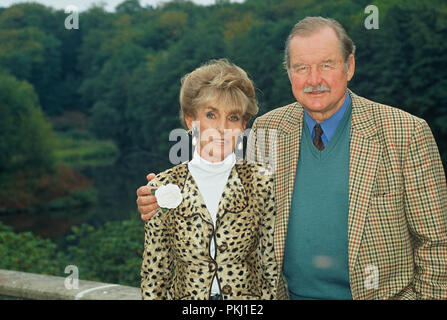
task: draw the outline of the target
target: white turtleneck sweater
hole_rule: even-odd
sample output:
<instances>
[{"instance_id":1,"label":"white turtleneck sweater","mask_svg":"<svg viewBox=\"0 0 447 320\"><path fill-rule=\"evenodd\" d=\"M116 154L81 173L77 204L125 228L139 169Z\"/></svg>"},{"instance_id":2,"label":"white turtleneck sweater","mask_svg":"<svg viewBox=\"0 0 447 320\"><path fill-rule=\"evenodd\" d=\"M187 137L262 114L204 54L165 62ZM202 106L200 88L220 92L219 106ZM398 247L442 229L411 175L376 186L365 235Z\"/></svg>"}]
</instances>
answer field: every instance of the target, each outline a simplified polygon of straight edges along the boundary
<instances>
[{"instance_id":1,"label":"white turtleneck sweater","mask_svg":"<svg viewBox=\"0 0 447 320\"><path fill-rule=\"evenodd\" d=\"M220 200L228 179L230 173L236 161L236 157L233 152L222 161L218 162L210 162L204 159L199 154L195 149L192 160L188 164L188 168L198 186L200 192L213 221L215 229L216 227L216 217ZM211 290L211 294L220 294L217 278L214 277ZM210 244L210 253L212 258L215 259L215 242L213 237Z\"/></svg>"}]
</instances>

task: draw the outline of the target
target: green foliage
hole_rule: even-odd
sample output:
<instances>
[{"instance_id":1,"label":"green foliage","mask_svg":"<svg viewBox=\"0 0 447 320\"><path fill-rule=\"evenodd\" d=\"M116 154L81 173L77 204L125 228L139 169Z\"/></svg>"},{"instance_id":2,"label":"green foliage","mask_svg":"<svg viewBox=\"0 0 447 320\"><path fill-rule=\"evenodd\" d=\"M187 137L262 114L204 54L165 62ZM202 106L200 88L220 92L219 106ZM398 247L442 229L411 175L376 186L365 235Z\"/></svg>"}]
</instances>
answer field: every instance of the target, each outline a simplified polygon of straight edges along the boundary
<instances>
[{"instance_id":1,"label":"green foliage","mask_svg":"<svg viewBox=\"0 0 447 320\"><path fill-rule=\"evenodd\" d=\"M39 206L39 210L63 210L68 208L79 207L85 207L96 202L97 200L97 190L91 187L90 188L75 190L70 194L64 197L59 197L46 203L43 207L43 205Z\"/></svg>"},{"instance_id":2,"label":"green foliage","mask_svg":"<svg viewBox=\"0 0 447 320\"><path fill-rule=\"evenodd\" d=\"M79 98L76 92L79 82L79 75L76 69L77 58L76 53L80 40L79 33L69 32L63 27L66 14L62 11L55 11L36 3L14 5L0 13L0 56L0 66L5 68L20 80L26 80L33 85L39 97L42 108L47 114L53 114L61 112L63 108L68 106L67 101L72 105L76 105Z\"/></svg>"},{"instance_id":3,"label":"green foliage","mask_svg":"<svg viewBox=\"0 0 447 320\"><path fill-rule=\"evenodd\" d=\"M140 286L140 271L142 259L144 236L144 225L140 219L132 219L123 221L106 222L104 226L100 226L96 228L90 225L84 224L78 227L73 227L71 235L67 236L67 261L74 265L78 266L81 279L100 281L111 283L116 283L138 287Z\"/></svg>"},{"instance_id":4,"label":"green foliage","mask_svg":"<svg viewBox=\"0 0 447 320\"><path fill-rule=\"evenodd\" d=\"M64 254L57 248L57 245L48 239L43 239L29 232L19 233L14 233L11 227L5 225L0 222L0 269L16 270L26 272L56 275L62 276L64 271L66 258Z\"/></svg>"},{"instance_id":5,"label":"green foliage","mask_svg":"<svg viewBox=\"0 0 447 320\"><path fill-rule=\"evenodd\" d=\"M0 176L3 172L11 174L19 170L33 171L33 174L38 177L42 173L52 170L54 167L55 160L53 152L54 142L54 134L49 123L45 118L38 105L38 99L31 85L25 81L19 81L12 76L4 73L0 73L0 135L2 138L0 144Z\"/></svg>"},{"instance_id":6,"label":"green foliage","mask_svg":"<svg viewBox=\"0 0 447 320\"><path fill-rule=\"evenodd\" d=\"M144 235L144 225L140 220L132 219L124 221L107 222L104 226L96 227L85 224L72 228L72 232L66 238L66 244L59 246L48 239L43 239L29 232L15 233L10 227L0 223L0 269L15 270L19 271L63 276L66 265L76 265L79 269L80 279L127 285L136 287L140 287L140 273L142 258Z\"/></svg>"},{"instance_id":7,"label":"green foliage","mask_svg":"<svg viewBox=\"0 0 447 320\"><path fill-rule=\"evenodd\" d=\"M131 14L136 12L142 9L140 4L139 0L127 0L125 1L124 1L116 7L116 12L118 13L122 13Z\"/></svg>"},{"instance_id":8,"label":"green foliage","mask_svg":"<svg viewBox=\"0 0 447 320\"><path fill-rule=\"evenodd\" d=\"M110 140L98 140L87 131L70 130L68 131L58 133L58 138L56 143L55 156L58 161L71 168L77 169L81 169L85 167L98 166L110 164L114 162L118 155L119 151L114 142Z\"/></svg>"}]
</instances>

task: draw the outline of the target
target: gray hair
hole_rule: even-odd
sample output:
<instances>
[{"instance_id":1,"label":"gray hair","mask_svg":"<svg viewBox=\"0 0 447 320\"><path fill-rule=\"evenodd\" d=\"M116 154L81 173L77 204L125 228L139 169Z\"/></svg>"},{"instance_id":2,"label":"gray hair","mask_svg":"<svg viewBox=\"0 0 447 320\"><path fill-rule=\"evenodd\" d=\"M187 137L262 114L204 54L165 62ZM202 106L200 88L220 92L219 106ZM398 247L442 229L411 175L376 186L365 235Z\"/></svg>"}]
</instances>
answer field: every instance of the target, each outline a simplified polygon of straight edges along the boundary
<instances>
[{"instance_id":1,"label":"gray hair","mask_svg":"<svg viewBox=\"0 0 447 320\"><path fill-rule=\"evenodd\" d=\"M346 68L348 64L348 58L350 54L355 54L355 50L356 48L351 38L347 34L345 30L341 24L335 20L330 18L316 17L306 17L300 21L294 26L289 35L286 41L285 47L284 62L283 62L286 69L290 69L290 41L296 36L308 36L313 34L325 27L330 27L335 33L340 42L341 49L345 64Z\"/></svg>"}]
</instances>

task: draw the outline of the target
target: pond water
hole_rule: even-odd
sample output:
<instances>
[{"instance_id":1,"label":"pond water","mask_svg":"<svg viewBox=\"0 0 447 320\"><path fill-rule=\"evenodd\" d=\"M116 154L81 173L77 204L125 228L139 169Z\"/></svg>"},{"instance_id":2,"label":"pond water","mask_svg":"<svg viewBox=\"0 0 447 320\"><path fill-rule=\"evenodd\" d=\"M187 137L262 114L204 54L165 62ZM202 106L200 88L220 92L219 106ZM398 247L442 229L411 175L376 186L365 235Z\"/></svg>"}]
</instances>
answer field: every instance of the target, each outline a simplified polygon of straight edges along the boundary
<instances>
[{"instance_id":1,"label":"pond water","mask_svg":"<svg viewBox=\"0 0 447 320\"><path fill-rule=\"evenodd\" d=\"M0 220L5 224L12 226L16 232L30 231L37 235L59 242L70 232L72 226L79 225L85 223L95 226L103 224L107 221L126 220L134 216L139 216L136 203L136 188L147 183L146 175L151 172L157 173L171 166L168 160L160 157L156 157L144 152L134 152L120 158L112 165L101 167L91 167L80 170L83 174L94 181L93 186L97 193L97 203L85 208L69 208L65 210L33 213L17 213L4 216L0 216Z\"/></svg>"}]
</instances>

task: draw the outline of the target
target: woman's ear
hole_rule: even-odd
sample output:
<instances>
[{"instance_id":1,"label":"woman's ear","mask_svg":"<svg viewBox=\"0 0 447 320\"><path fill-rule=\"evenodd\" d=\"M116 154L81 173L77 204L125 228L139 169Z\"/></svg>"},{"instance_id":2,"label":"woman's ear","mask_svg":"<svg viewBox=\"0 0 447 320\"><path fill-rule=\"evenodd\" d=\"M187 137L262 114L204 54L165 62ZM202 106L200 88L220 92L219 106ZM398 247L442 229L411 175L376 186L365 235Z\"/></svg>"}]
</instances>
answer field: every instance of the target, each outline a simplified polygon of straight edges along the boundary
<instances>
[{"instance_id":1,"label":"woman's ear","mask_svg":"<svg viewBox=\"0 0 447 320\"><path fill-rule=\"evenodd\" d=\"M245 131L247 123L247 122L245 119L242 124L242 129L241 127L242 132Z\"/></svg>"},{"instance_id":2,"label":"woman's ear","mask_svg":"<svg viewBox=\"0 0 447 320\"><path fill-rule=\"evenodd\" d=\"M192 126L193 118L190 116L185 115L184 120L185 118L185 123L188 129L188 130L192 130Z\"/></svg>"}]
</instances>

